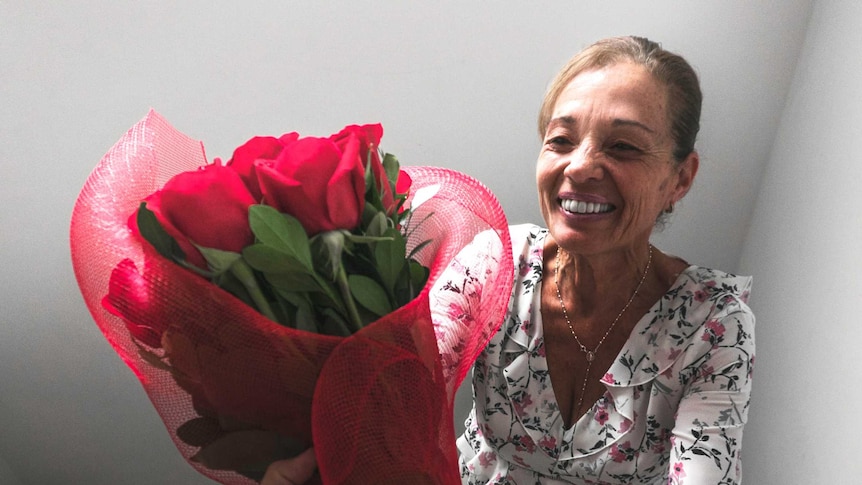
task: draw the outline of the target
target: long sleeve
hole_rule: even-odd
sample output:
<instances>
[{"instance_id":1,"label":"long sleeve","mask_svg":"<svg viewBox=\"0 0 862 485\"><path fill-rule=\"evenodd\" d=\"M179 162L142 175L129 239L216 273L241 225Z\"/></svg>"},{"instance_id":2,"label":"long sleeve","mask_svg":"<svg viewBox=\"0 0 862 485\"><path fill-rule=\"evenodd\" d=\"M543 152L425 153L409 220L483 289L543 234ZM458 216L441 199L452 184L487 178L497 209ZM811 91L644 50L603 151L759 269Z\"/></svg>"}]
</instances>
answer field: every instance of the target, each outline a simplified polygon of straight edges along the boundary
<instances>
[{"instance_id":1,"label":"long sleeve","mask_svg":"<svg viewBox=\"0 0 862 485\"><path fill-rule=\"evenodd\" d=\"M673 431L668 484L706 484L735 485L741 483L741 452L743 428L747 420L754 362L754 315L733 301L720 314L704 323L697 342L707 349L687 360L687 364L680 377L687 382L679 406Z\"/></svg>"},{"instance_id":2,"label":"long sleeve","mask_svg":"<svg viewBox=\"0 0 862 485\"><path fill-rule=\"evenodd\" d=\"M500 278L500 271L511 271L511 266L501 265L502 244L498 235L492 231L484 231L456 255L450 264L437 280L429 295L432 318L446 382L451 383L460 382L473 364L473 359L465 359L464 355L476 355L485 345L493 333L499 328L503 315L502 310L492 314L486 308L495 308L488 301L498 301L501 306L507 301L510 290L510 283L502 290L496 286ZM453 387L449 393L455 393Z\"/></svg>"}]
</instances>

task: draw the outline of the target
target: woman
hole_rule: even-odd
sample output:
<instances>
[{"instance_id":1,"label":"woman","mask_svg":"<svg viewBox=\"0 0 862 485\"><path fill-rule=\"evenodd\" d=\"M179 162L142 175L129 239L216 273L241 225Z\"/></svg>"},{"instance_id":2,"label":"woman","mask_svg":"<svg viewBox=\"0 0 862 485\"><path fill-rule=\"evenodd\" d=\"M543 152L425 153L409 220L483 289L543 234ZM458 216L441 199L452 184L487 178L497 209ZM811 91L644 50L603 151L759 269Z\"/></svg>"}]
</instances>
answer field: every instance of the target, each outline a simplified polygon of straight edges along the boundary
<instances>
[{"instance_id":1,"label":"woman","mask_svg":"<svg viewBox=\"0 0 862 485\"><path fill-rule=\"evenodd\" d=\"M753 316L745 303L751 280L691 265L650 245L651 231L689 191L700 163L693 144L699 127L701 96L696 75L686 61L645 39L630 37L599 41L573 58L553 81L540 111L539 129L544 141L536 169L541 210L548 230L523 225L511 229L517 272L509 317L474 366L474 407L459 445L464 483L669 483L722 484L739 483L742 429L746 420L754 355Z\"/></svg>"},{"instance_id":2,"label":"woman","mask_svg":"<svg viewBox=\"0 0 862 485\"><path fill-rule=\"evenodd\" d=\"M516 275L508 316L473 368L474 406L458 444L464 484L549 484L636 483L736 484L741 481L740 460L742 430L746 421L754 357L753 316L746 304L751 279L696 266L656 249L649 242L652 231L690 190L700 163L694 144L699 127L701 95L696 74L682 58L643 38L627 37L601 40L575 56L556 76L540 110L539 129L543 142L537 165L537 184L541 209L547 229L529 225L511 227ZM458 306L462 293L443 283L436 288L432 301L441 327L456 319L446 309Z\"/></svg>"}]
</instances>

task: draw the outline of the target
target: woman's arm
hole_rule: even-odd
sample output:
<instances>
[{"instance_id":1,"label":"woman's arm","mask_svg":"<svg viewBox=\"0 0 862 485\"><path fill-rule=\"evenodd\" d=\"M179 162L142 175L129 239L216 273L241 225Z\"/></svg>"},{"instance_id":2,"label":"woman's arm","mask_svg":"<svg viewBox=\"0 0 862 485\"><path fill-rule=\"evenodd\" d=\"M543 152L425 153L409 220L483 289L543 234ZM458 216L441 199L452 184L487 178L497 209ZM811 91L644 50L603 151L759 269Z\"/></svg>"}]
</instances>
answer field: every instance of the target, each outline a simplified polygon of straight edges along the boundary
<instances>
[{"instance_id":1,"label":"woman's arm","mask_svg":"<svg viewBox=\"0 0 862 485\"><path fill-rule=\"evenodd\" d=\"M454 257L451 263L436 281L429 295L431 315L441 359L445 381L450 384L460 380L472 365L474 359L465 359L464 355L477 355L499 325L502 313L492 322L481 319L490 310L495 309L488 302L496 301L489 295L502 290L488 284L498 280L501 263L498 259L502 252L502 244L497 234L492 231L484 231L478 235ZM508 297L512 287L506 287L503 291ZM454 395L454 389L449 389L450 394Z\"/></svg>"},{"instance_id":2,"label":"woman's arm","mask_svg":"<svg viewBox=\"0 0 862 485\"><path fill-rule=\"evenodd\" d=\"M720 317L710 319L704 326L698 342L708 349L691 360L680 377L688 382L677 411L676 422L671 439L672 447L670 458L669 484L703 484L736 485L741 483L741 458L743 427L747 421L754 359L754 316L746 306L733 306L733 310Z\"/></svg>"}]
</instances>

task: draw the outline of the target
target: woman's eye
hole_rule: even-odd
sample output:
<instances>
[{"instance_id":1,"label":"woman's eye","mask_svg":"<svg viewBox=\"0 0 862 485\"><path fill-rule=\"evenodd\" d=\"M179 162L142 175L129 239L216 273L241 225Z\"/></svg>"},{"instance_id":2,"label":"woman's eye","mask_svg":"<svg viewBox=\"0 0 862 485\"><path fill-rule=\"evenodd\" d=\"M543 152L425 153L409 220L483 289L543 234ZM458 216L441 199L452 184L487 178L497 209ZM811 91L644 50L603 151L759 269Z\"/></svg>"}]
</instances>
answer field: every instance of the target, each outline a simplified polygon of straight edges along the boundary
<instances>
[{"instance_id":1,"label":"woman's eye","mask_svg":"<svg viewBox=\"0 0 862 485\"><path fill-rule=\"evenodd\" d=\"M561 136L556 136L558 137L553 137L549 138L545 141L545 145L549 146L552 149L559 149L564 148L571 145L571 141L566 138Z\"/></svg>"},{"instance_id":2,"label":"woman's eye","mask_svg":"<svg viewBox=\"0 0 862 485\"><path fill-rule=\"evenodd\" d=\"M611 149L618 152L625 152L627 153L638 152L641 150L635 146L625 142L616 142L611 145Z\"/></svg>"}]
</instances>

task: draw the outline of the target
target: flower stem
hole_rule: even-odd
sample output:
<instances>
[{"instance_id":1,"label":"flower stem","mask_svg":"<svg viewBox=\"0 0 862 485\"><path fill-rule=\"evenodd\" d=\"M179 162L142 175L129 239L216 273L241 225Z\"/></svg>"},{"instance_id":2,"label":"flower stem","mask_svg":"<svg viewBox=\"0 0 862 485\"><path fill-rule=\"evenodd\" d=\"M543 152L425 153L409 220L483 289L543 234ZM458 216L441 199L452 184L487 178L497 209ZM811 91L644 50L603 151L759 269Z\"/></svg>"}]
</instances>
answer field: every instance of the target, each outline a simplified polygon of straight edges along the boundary
<instances>
[{"instance_id":1,"label":"flower stem","mask_svg":"<svg viewBox=\"0 0 862 485\"><path fill-rule=\"evenodd\" d=\"M249 293L252 299L262 314L271 320L280 323L271 307L269 302L263 293L251 268L244 260L239 259L231 265L230 270L244 286Z\"/></svg>"},{"instance_id":2,"label":"flower stem","mask_svg":"<svg viewBox=\"0 0 862 485\"><path fill-rule=\"evenodd\" d=\"M348 314L348 323L353 327L351 332L356 332L362 328L362 321L350 290L346 273L343 266L339 265L336 275L336 281Z\"/></svg>"}]
</instances>

